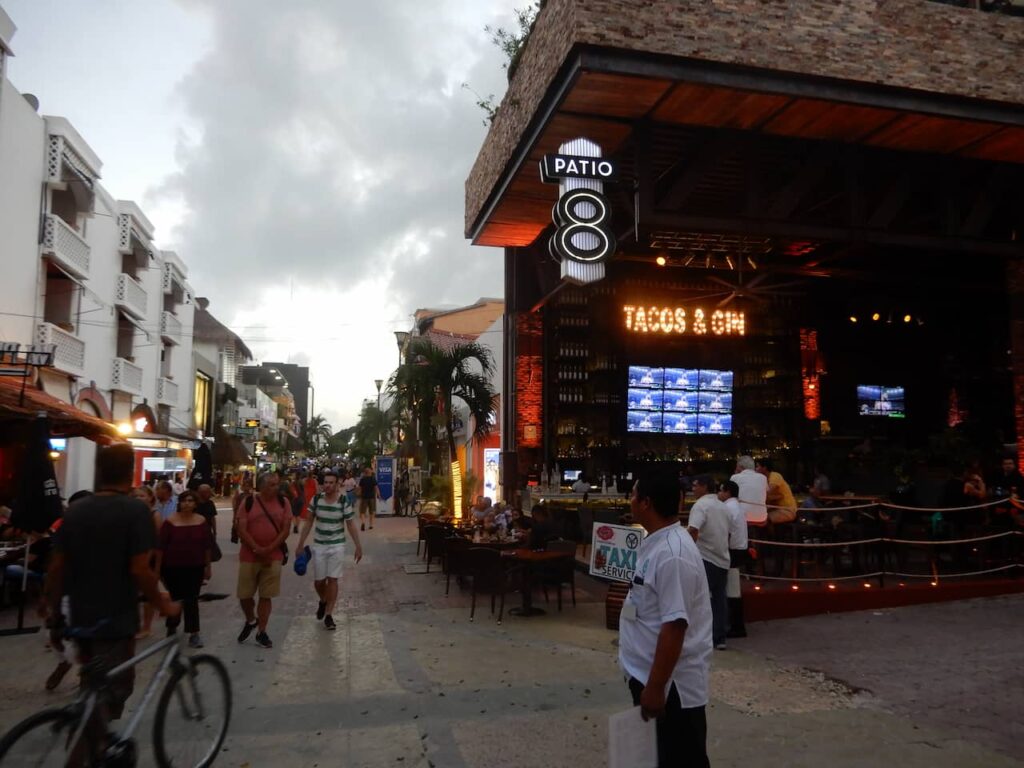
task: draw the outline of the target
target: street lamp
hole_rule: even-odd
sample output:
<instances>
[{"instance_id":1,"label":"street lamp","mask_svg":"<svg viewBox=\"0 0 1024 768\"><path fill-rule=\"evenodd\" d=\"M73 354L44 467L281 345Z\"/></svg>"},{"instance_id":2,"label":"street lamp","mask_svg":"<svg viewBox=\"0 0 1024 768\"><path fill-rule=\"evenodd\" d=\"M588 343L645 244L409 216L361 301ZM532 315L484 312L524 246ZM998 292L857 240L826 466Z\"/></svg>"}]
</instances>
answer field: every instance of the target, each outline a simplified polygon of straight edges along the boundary
<instances>
[{"instance_id":1,"label":"street lamp","mask_svg":"<svg viewBox=\"0 0 1024 768\"><path fill-rule=\"evenodd\" d=\"M402 352L407 341L411 333L404 331L394 331L399 352L399 357L398 362L399 368L402 364Z\"/></svg>"},{"instance_id":2,"label":"street lamp","mask_svg":"<svg viewBox=\"0 0 1024 768\"><path fill-rule=\"evenodd\" d=\"M378 419L380 419L381 408L381 391L383 380L379 379L375 380L377 392L377 401ZM378 422L378 435L377 454L382 455L382 446L381 444L382 440L380 428L380 420Z\"/></svg>"}]
</instances>

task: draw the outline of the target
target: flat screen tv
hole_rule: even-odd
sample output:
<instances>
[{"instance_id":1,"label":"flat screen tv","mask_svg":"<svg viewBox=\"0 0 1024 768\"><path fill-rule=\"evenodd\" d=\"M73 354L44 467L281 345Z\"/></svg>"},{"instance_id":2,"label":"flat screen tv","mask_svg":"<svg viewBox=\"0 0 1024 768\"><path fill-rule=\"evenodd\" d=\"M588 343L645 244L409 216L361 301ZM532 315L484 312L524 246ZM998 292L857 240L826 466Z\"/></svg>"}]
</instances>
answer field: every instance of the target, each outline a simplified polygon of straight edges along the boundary
<instances>
[{"instance_id":1,"label":"flat screen tv","mask_svg":"<svg viewBox=\"0 0 1024 768\"><path fill-rule=\"evenodd\" d=\"M733 387L733 371L673 367L629 366L627 396L627 432L687 435L728 435L732 433Z\"/></svg>"},{"instance_id":2,"label":"flat screen tv","mask_svg":"<svg viewBox=\"0 0 1024 768\"><path fill-rule=\"evenodd\" d=\"M895 418L905 418L905 393L903 387L893 387L877 385L857 385L857 405L859 415L864 416Z\"/></svg>"},{"instance_id":3,"label":"flat screen tv","mask_svg":"<svg viewBox=\"0 0 1024 768\"><path fill-rule=\"evenodd\" d=\"M581 470L563 470L562 474L563 476L562 478L563 484L569 484L573 483L579 479L581 474Z\"/></svg>"}]
</instances>

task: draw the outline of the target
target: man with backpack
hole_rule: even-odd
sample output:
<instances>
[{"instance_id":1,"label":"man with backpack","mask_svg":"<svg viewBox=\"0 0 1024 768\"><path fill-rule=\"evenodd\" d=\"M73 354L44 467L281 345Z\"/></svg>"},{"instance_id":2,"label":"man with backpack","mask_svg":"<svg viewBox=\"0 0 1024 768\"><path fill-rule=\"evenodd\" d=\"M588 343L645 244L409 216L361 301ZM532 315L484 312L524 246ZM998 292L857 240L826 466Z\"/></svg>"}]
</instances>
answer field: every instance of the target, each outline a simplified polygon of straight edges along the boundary
<instances>
[{"instance_id":1,"label":"man with backpack","mask_svg":"<svg viewBox=\"0 0 1024 768\"><path fill-rule=\"evenodd\" d=\"M348 506L341 490L338 475L329 469L323 475L323 491L312 498L309 508L310 513L304 523L295 552L296 559L301 554L310 531L314 530L313 542L311 548L315 587L319 600L316 616L318 621L323 619L326 630L335 630L333 611L336 603L346 540L345 528L355 543L354 559L357 564L362 559L362 550L352 508Z\"/></svg>"},{"instance_id":2,"label":"man with backpack","mask_svg":"<svg viewBox=\"0 0 1024 768\"><path fill-rule=\"evenodd\" d=\"M237 531L240 541L237 595L246 619L237 641L243 642L257 629L256 642L265 649L273 645L267 633L267 626L271 612L273 598L279 596L282 565L287 551L285 542L289 534L291 511L289 502L280 492L280 479L277 473L264 473L257 480L257 494L246 497L239 507L237 515ZM258 605L254 598L259 592Z\"/></svg>"}]
</instances>

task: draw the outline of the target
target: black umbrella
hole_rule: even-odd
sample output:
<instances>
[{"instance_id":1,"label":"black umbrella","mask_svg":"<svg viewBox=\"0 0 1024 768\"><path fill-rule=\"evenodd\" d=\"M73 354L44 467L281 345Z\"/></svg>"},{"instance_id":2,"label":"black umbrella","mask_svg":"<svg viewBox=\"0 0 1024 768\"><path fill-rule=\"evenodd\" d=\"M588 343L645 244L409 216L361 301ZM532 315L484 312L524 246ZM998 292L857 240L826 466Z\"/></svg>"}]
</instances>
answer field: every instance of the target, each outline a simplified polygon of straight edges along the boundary
<instances>
[{"instance_id":1,"label":"black umbrella","mask_svg":"<svg viewBox=\"0 0 1024 768\"><path fill-rule=\"evenodd\" d=\"M195 451L193 469L189 482L189 488L194 490L201 484L208 484L212 483L213 473L213 466L212 455L209 447L206 443L202 443Z\"/></svg>"},{"instance_id":2,"label":"black umbrella","mask_svg":"<svg viewBox=\"0 0 1024 768\"><path fill-rule=\"evenodd\" d=\"M11 525L26 532L45 533L62 514L60 494L50 454L50 432L48 419L41 417L32 422L25 447L24 462L21 471L21 486L12 508Z\"/></svg>"},{"instance_id":3,"label":"black umbrella","mask_svg":"<svg viewBox=\"0 0 1024 768\"><path fill-rule=\"evenodd\" d=\"M61 515L62 507L59 490L50 456L50 432L48 418L41 416L31 424L25 445L24 460L21 470L21 486L13 504L11 518L11 526L29 533L45 533ZM37 631L39 627L24 627L24 609L30 540L26 538L25 557L23 567L21 601L19 605L17 629L1 631L0 635L6 635Z\"/></svg>"}]
</instances>

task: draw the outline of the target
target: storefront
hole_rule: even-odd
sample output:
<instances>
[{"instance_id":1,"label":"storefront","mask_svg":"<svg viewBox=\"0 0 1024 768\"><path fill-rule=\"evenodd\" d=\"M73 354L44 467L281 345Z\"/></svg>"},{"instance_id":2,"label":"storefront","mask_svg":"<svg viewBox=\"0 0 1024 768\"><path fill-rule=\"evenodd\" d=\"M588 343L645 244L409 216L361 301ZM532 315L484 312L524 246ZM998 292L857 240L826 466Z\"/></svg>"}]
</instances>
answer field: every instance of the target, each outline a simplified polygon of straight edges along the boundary
<instances>
[{"instance_id":1,"label":"storefront","mask_svg":"<svg viewBox=\"0 0 1024 768\"><path fill-rule=\"evenodd\" d=\"M603 475L613 487L650 462L688 462L694 470L727 471L738 452L770 456L794 478L808 480L816 462L846 466L847 456L921 448L967 418L985 428L984 446L1014 443L1024 418L1014 407L1024 394L1024 244L1024 84L1018 79L987 79L981 65L1024 45L1024 25L1017 19L977 15L924 1L883 9L865 4L739 2L727 13L706 4L673 5L668 20L661 5L622 0L600 10L573 0L548 0L514 68L508 93L467 182L466 234L475 244L505 247L506 304L503 399L502 476L506 495L556 472L562 485L581 471L596 485ZM868 473L849 482L863 490L886 481ZM885 64L898 48L899 68Z\"/></svg>"}]
</instances>

